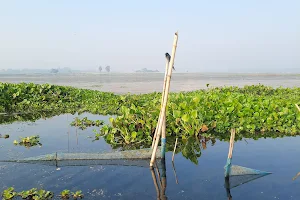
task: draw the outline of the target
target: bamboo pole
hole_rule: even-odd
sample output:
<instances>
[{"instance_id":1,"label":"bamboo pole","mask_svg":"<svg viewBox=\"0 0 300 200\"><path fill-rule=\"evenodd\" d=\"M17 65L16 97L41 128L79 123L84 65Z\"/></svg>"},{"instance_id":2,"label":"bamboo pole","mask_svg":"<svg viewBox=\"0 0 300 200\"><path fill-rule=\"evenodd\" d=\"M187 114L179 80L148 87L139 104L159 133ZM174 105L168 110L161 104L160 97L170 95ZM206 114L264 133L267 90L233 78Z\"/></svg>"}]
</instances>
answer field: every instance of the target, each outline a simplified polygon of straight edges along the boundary
<instances>
[{"instance_id":1,"label":"bamboo pole","mask_svg":"<svg viewBox=\"0 0 300 200\"><path fill-rule=\"evenodd\" d=\"M165 158L166 146L166 115L165 113L163 120L162 129L161 144L161 156L163 160ZM158 137L157 139L159 139Z\"/></svg>"},{"instance_id":2,"label":"bamboo pole","mask_svg":"<svg viewBox=\"0 0 300 200\"><path fill-rule=\"evenodd\" d=\"M165 113L165 115L163 117L162 129L161 144L161 153L162 159L165 159L166 145L166 110L167 109L163 110ZM166 73L168 68L168 67L170 63L169 57L168 59L166 56ZM157 138L158 140L160 139L158 138Z\"/></svg>"},{"instance_id":3,"label":"bamboo pole","mask_svg":"<svg viewBox=\"0 0 300 200\"><path fill-rule=\"evenodd\" d=\"M229 149L228 158L230 158L231 160L233 151L234 145L235 131L235 129L232 129L231 132L230 145Z\"/></svg>"},{"instance_id":4,"label":"bamboo pole","mask_svg":"<svg viewBox=\"0 0 300 200\"><path fill-rule=\"evenodd\" d=\"M178 32L176 32L174 37L174 41L173 46L171 59L168 67L168 71L166 79L166 86L164 95L164 99L162 109L162 115L158 123L157 140L155 140L155 144L154 145L150 163L150 167L153 167L153 164L155 160L160 134L162 130L162 126L165 114L168 98L168 94L169 92L171 75L172 71L172 67L174 64L174 62L176 50L178 38Z\"/></svg>"},{"instance_id":5,"label":"bamboo pole","mask_svg":"<svg viewBox=\"0 0 300 200\"><path fill-rule=\"evenodd\" d=\"M166 63L165 70L164 81L162 94L161 105L159 117L158 121L159 121L161 117L163 104L164 98L165 89L166 85L166 81L168 69L169 63L170 62L166 57ZM159 124L157 122L157 124L153 138L153 140L151 148L153 149L155 142L156 138L157 139L156 135L157 137L157 133Z\"/></svg>"},{"instance_id":6,"label":"bamboo pole","mask_svg":"<svg viewBox=\"0 0 300 200\"><path fill-rule=\"evenodd\" d=\"M300 113L300 108L296 103L295 105L297 108Z\"/></svg>"},{"instance_id":7,"label":"bamboo pole","mask_svg":"<svg viewBox=\"0 0 300 200\"><path fill-rule=\"evenodd\" d=\"M230 143L228 155L227 162L225 166L225 177L229 177L231 168L231 163L233 150L234 146L235 130L236 129L231 129L231 132Z\"/></svg>"}]
</instances>

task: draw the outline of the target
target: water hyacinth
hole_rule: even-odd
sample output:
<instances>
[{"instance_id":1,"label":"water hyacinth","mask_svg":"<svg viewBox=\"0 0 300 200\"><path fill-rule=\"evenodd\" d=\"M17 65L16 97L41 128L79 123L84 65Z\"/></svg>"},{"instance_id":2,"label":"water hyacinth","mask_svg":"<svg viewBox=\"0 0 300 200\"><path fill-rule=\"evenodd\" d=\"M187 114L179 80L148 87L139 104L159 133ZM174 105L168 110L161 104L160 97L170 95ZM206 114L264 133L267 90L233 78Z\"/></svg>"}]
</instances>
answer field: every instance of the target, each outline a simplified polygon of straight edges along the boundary
<instances>
[{"instance_id":1,"label":"water hyacinth","mask_svg":"<svg viewBox=\"0 0 300 200\"><path fill-rule=\"evenodd\" d=\"M288 135L296 135L300 133L300 114L296 109L294 104L299 103L300 88L274 88L261 85L254 85L242 87L224 87L210 88L189 92L170 93L167 109L167 136L176 136L184 139L190 136L203 136L228 137L229 130L233 128L237 129L237 138L246 137L250 135L254 137L258 136L263 137L281 134ZM0 119L0 123L10 123L14 121L31 120L35 120L44 117L57 115L63 113L76 113L89 112L95 114L108 115L116 115L116 117L110 119L110 123L100 127L98 135L104 136L109 143L117 145L122 143L129 144L142 143L147 145L152 141L152 137L155 130L160 110L161 93L156 92L147 94L135 95L137 94L117 95L112 93L83 89L79 89L71 87L46 84L21 83L17 84L5 83L0 83L1 109L7 112L21 112L24 114L5 119ZM26 115L26 111L32 113Z\"/></svg>"}]
</instances>

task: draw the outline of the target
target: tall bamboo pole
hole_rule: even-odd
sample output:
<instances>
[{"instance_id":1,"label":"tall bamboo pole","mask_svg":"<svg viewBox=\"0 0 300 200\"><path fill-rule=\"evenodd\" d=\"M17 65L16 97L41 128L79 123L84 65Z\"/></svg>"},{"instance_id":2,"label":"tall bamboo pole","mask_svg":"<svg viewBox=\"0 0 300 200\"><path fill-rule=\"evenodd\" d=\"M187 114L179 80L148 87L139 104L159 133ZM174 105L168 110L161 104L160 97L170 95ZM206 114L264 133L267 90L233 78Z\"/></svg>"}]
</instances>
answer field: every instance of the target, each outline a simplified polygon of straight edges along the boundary
<instances>
[{"instance_id":1,"label":"tall bamboo pole","mask_svg":"<svg viewBox=\"0 0 300 200\"><path fill-rule=\"evenodd\" d=\"M164 98L165 89L166 85L166 81L168 69L169 63L170 62L166 57L166 63L165 70L164 81L162 94L161 105L159 117L158 122L161 117L162 111L162 109ZM157 124L154 135L152 144L151 148L153 149L155 142L156 138L157 139L156 135L157 137L157 133L159 124L157 122Z\"/></svg>"},{"instance_id":2,"label":"tall bamboo pole","mask_svg":"<svg viewBox=\"0 0 300 200\"><path fill-rule=\"evenodd\" d=\"M156 154L157 149L160 135L162 130L162 126L165 114L168 98L168 96L170 85L171 76L172 72L172 68L174 64L174 62L176 50L178 38L178 32L176 32L174 38L172 53L171 59L168 67L168 71L166 81L166 85L163 102L162 111L162 115L158 122L158 130L157 135L153 149L153 150L150 163L150 167L153 167L153 164L155 160Z\"/></svg>"},{"instance_id":3,"label":"tall bamboo pole","mask_svg":"<svg viewBox=\"0 0 300 200\"><path fill-rule=\"evenodd\" d=\"M166 114L163 117L162 129L161 144L161 155L163 159L165 158L166 146ZM170 59L169 61L167 57L166 59L166 71L167 73L168 66L170 62ZM166 109L163 111L166 113ZM160 139L158 138L157 138L158 140Z\"/></svg>"}]
</instances>

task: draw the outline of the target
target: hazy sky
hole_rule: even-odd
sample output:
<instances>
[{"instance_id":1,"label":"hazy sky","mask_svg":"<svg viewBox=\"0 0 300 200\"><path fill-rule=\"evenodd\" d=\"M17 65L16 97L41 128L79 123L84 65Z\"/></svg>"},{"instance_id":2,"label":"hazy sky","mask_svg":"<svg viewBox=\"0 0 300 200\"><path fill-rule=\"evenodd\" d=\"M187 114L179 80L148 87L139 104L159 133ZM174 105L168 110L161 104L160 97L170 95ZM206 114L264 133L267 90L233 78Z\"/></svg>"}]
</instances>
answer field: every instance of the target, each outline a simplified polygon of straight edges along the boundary
<instances>
[{"instance_id":1,"label":"hazy sky","mask_svg":"<svg viewBox=\"0 0 300 200\"><path fill-rule=\"evenodd\" d=\"M300 0L238 0L182 1L154 0L150 1L116 0L24 0L0 0L0 69L9 68L37 68L68 67L75 69L95 70L100 65L104 66L110 65L113 71L131 71L143 68L164 70L165 64L164 52L171 53L174 34L178 29L179 38L175 63L175 68L181 72L190 71L209 72L273 72L300 71Z\"/></svg>"}]
</instances>

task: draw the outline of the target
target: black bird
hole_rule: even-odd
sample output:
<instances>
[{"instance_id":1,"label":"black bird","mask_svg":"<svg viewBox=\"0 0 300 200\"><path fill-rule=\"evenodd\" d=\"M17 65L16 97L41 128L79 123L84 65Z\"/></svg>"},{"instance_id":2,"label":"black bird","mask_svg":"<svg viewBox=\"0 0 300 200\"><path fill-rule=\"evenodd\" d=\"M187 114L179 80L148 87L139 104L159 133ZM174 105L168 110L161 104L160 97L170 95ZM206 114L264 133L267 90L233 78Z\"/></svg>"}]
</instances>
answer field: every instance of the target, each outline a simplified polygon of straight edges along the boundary
<instances>
[{"instance_id":1,"label":"black bird","mask_svg":"<svg viewBox=\"0 0 300 200\"><path fill-rule=\"evenodd\" d=\"M171 57L168 53L167 53L165 53L166 60L167 58L170 63ZM174 71L175 69L173 64L173 66Z\"/></svg>"}]
</instances>

